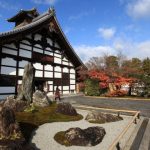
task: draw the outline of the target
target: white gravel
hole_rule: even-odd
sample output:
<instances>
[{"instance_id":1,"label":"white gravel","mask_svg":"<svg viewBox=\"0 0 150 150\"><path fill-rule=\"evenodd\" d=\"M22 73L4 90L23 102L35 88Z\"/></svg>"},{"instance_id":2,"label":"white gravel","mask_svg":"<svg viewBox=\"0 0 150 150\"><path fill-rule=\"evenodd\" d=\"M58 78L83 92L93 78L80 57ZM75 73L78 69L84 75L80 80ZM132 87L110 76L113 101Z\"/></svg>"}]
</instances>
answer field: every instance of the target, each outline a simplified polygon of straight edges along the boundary
<instances>
[{"instance_id":1,"label":"white gravel","mask_svg":"<svg viewBox=\"0 0 150 150\"><path fill-rule=\"evenodd\" d=\"M107 150L110 145L113 141L118 135L125 127L128 124L132 117L127 116L123 116L124 120L123 120L116 122L101 124L96 124L90 123L83 119L79 121L64 122L60 122L48 123L41 125L35 132L32 139L31 138L31 142L36 144L36 147L40 149L41 150ZM56 133L60 131L64 131L67 130L72 127L79 127L83 129L84 129L92 126L100 126L105 128L106 134L104 137L102 142L95 146L91 147L74 146L68 147L61 145L54 140L54 138L53 138ZM77 111L85 117L87 115L88 111L86 110L77 110Z\"/></svg>"}]
</instances>

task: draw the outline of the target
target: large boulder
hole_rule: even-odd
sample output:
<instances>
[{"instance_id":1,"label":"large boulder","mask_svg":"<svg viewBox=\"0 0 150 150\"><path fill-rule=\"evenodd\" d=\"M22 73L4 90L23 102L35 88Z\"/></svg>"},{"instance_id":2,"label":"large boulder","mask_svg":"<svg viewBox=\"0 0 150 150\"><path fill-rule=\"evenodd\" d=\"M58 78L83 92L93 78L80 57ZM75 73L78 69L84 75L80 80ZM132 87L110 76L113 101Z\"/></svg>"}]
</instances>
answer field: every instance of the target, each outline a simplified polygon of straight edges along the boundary
<instances>
[{"instance_id":1,"label":"large boulder","mask_svg":"<svg viewBox=\"0 0 150 150\"><path fill-rule=\"evenodd\" d=\"M100 143L105 135L106 133L104 128L96 126L97 127L90 127L86 129L75 128L71 128L64 132L64 136L62 137L64 137L63 142L61 140L61 144L69 143L68 144L69 146L73 145L80 146L94 146Z\"/></svg>"},{"instance_id":2,"label":"large boulder","mask_svg":"<svg viewBox=\"0 0 150 150\"><path fill-rule=\"evenodd\" d=\"M41 107L45 107L50 105L51 103L51 101L45 93L39 90L36 90L34 94L33 95L33 102L34 106Z\"/></svg>"},{"instance_id":3,"label":"large boulder","mask_svg":"<svg viewBox=\"0 0 150 150\"><path fill-rule=\"evenodd\" d=\"M11 96L12 97L7 97L7 98L3 103L3 107L10 107L10 108L14 110L12 111L18 112L22 111L28 106L28 102L27 101L23 101L17 100L13 97Z\"/></svg>"},{"instance_id":4,"label":"large boulder","mask_svg":"<svg viewBox=\"0 0 150 150\"><path fill-rule=\"evenodd\" d=\"M119 116L110 114L101 113L101 112L100 112L95 111L88 113L85 119L86 120L93 123L100 123L113 122L121 120L123 120L123 118Z\"/></svg>"},{"instance_id":5,"label":"large boulder","mask_svg":"<svg viewBox=\"0 0 150 150\"><path fill-rule=\"evenodd\" d=\"M25 100L30 102L31 104L32 100L33 90L34 82L34 78L35 70L33 66L32 67L31 63L29 63L25 66L24 71L22 82L22 86L19 93L17 97L17 100Z\"/></svg>"},{"instance_id":6,"label":"large boulder","mask_svg":"<svg viewBox=\"0 0 150 150\"><path fill-rule=\"evenodd\" d=\"M77 115L77 113L74 107L71 107L73 106L69 103L60 103L57 105L56 112L59 113L66 115L75 116Z\"/></svg>"}]
</instances>

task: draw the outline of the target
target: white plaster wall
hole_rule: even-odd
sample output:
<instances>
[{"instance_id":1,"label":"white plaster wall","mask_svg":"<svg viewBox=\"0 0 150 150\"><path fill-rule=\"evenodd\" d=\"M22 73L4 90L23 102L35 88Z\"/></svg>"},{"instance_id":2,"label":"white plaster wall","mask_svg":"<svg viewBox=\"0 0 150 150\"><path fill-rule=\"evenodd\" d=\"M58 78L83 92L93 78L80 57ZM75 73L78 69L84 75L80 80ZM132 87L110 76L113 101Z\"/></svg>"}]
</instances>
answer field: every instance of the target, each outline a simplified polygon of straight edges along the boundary
<instances>
[{"instance_id":1,"label":"white plaster wall","mask_svg":"<svg viewBox=\"0 0 150 150\"><path fill-rule=\"evenodd\" d=\"M75 80L70 80L70 84L75 84Z\"/></svg>"},{"instance_id":2,"label":"white plaster wall","mask_svg":"<svg viewBox=\"0 0 150 150\"><path fill-rule=\"evenodd\" d=\"M53 85L49 85L49 91L53 91Z\"/></svg>"},{"instance_id":3,"label":"white plaster wall","mask_svg":"<svg viewBox=\"0 0 150 150\"><path fill-rule=\"evenodd\" d=\"M54 62L60 64L61 64L61 59L59 58L54 57Z\"/></svg>"},{"instance_id":4,"label":"white plaster wall","mask_svg":"<svg viewBox=\"0 0 150 150\"><path fill-rule=\"evenodd\" d=\"M25 67L26 64L27 66L28 62L29 61L21 60L23 61L19 61L19 67Z\"/></svg>"},{"instance_id":5,"label":"white plaster wall","mask_svg":"<svg viewBox=\"0 0 150 150\"><path fill-rule=\"evenodd\" d=\"M5 44L4 46L11 48L17 49L14 43L10 43L12 44Z\"/></svg>"},{"instance_id":6,"label":"white plaster wall","mask_svg":"<svg viewBox=\"0 0 150 150\"><path fill-rule=\"evenodd\" d=\"M49 43L52 47L52 40L49 38L47 38L47 43Z\"/></svg>"},{"instance_id":7,"label":"white plaster wall","mask_svg":"<svg viewBox=\"0 0 150 150\"><path fill-rule=\"evenodd\" d=\"M35 73L35 77L43 77L43 71L37 71L36 69Z\"/></svg>"},{"instance_id":8,"label":"white plaster wall","mask_svg":"<svg viewBox=\"0 0 150 150\"><path fill-rule=\"evenodd\" d=\"M40 64L42 63L34 63L33 65L35 69L38 69L43 70L43 65Z\"/></svg>"},{"instance_id":9,"label":"white plaster wall","mask_svg":"<svg viewBox=\"0 0 150 150\"><path fill-rule=\"evenodd\" d=\"M52 71L53 71L53 67L50 65L45 65L44 69L45 67L45 70Z\"/></svg>"},{"instance_id":10,"label":"white plaster wall","mask_svg":"<svg viewBox=\"0 0 150 150\"><path fill-rule=\"evenodd\" d=\"M63 68L63 72L65 73L69 73L69 69L67 68Z\"/></svg>"},{"instance_id":11,"label":"white plaster wall","mask_svg":"<svg viewBox=\"0 0 150 150\"><path fill-rule=\"evenodd\" d=\"M17 51L9 49L10 48L4 48L3 46L2 50L2 54L3 53L14 55L17 55Z\"/></svg>"},{"instance_id":12,"label":"white plaster wall","mask_svg":"<svg viewBox=\"0 0 150 150\"><path fill-rule=\"evenodd\" d=\"M70 74L70 78L73 79L75 79L75 74Z\"/></svg>"},{"instance_id":13,"label":"white plaster wall","mask_svg":"<svg viewBox=\"0 0 150 150\"><path fill-rule=\"evenodd\" d=\"M36 34L34 38L35 41L41 40L42 36L40 34Z\"/></svg>"},{"instance_id":14,"label":"white plaster wall","mask_svg":"<svg viewBox=\"0 0 150 150\"><path fill-rule=\"evenodd\" d=\"M55 68L54 66L54 71L61 72L61 67L57 66Z\"/></svg>"},{"instance_id":15,"label":"white plaster wall","mask_svg":"<svg viewBox=\"0 0 150 150\"><path fill-rule=\"evenodd\" d=\"M0 87L0 93L15 93L15 87Z\"/></svg>"},{"instance_id":16,"label":"white plaster wall","mask_svg":"<svg viewBox=\"0 0 150 150\"><path fill-rule=\"evenodd\" d=\"M55 71L54 76L56 78L62 78L62 74L60 73L56 73Z\"/></svg>"},{"instance_id":17,"label":"white plaster wall","mask_svg":"<svg viewBox=\"0 0 150 150\"><path fill-rule=\"evenodd\" d=\"M69 65L72 66L74 65L70 62Z\"/></svg>"},{"instance_id":18,"label":"white plaster wall","mask_svg":"<svg viewBox=\"0 0 150 150\"><path fill-rule=\"evenodd\" d=\"M53 56L53 53L48 51L45 51L45 54L48 55Z\"/></svg>"},{"instance_id":19,"label":"white plaster wall","mask_svg":"<svg viewBox=\"0 0 150 150\"><path fill-rule=\"evenodd\" d=\"M69 65L68 62L63 61L62 63L65 65Z\"/></svg>"},{"instance_id":20,"label":"white plaster wall","mask_svg":"<svg viewBox=\"0 0 150 150\"><path fill-rule=\"evenodd\" d=\"M75 90L75 85L70 85L70 89L73 90Z\"/></svg>"},{"instance_id":21,"label":"white plaster wall","mask_svg":"<svg viewBox=\"0 0 150 150\"><path fill-rule=\"evenodd\" d=\"M24 70L25 69L21 69L17 70L19 71L19 76L23 76Z\"/></svg>"},{"instance_id":22,"label":"white plaster wall","mask_svg":"<svg viewBox=\"0 0 150 150\"><path fill-rule=\"evenodd\" d=\"M35 47L33 47L33 51L40 53L44 54L43 53L43 50ZM36 44L36 46L37 46L37 45Z\"/></svg>"},{"instance_id":23,"label":"white plaster wall","mask_svg":"<svg viewBox=\"0 0 150 150\"><path fill-rule=\"evenodd\" d=\"M54 86L54 90L56 91L57 86ZM60 86L57 87L61 90L63 88ZM61 91L60 90L60 92L61 92Z\"/></svg>"},{"instance_id":24,"label":"white plaster wall","mask_svg":"<svg viewBox=\"0 0 150 150\"><path fill-rule=\"evenodd\" d=\"M48 84L53 84L53 81L48 81Z\"/></svg>"},{"instance_id":25,"label":"white plaster wall","mask_svg":"<svg viewBox=\"0 0 150 150\"><path fill-rule=\"evenodd\" d=\"M63 59L64 61L68 61L68 59L64 57Z\"/></svg>"},{"instance_id":26,"label":"white plaster wall","mask_svg":"<svg viewBox=\"0 0 150 150\"><path fill-rule=\"evenodd\" d=\"M46 72L46 70L44 73L44 77L51 78L53 77L53 72Z\"/></svg>"},{"instance_id":27,"label":"white plaster wall","mask_svg":"<svg viewBox=\"0 0 150 150\"><path fill-rule=\"evenodd\" d=\"M16 68L8 67L1 66L1 74L12 75L16 75Z\"/></svg>"},{"instance_id":28,"label":"white plaster wall","mask_svg":"<svg viewBox=\"0 0 150 150\"><path fill-rule=\"evenodd\" d=\"M69 86L63 86L63 90L69 90Z\"/></svg>"},{"instance_id":29,"label":"white plaster wall","mask_svg":"<svg viewBox=\"0 0 150 150\"><path fill-rule=\"evenodd\" d=\"M70 69L70 73L75 73L75 69Z\"/></svg>"},{"instance_id":30,"label":"white plaster wall","mask_svg":"<svg viewBox=\"0 0 150 150\"><path fill-rule=\"evenodd\" d=\"M19 56L30 58L31 58L31 51L28 51L20 49L19 52Z\"/></svg>"},{"instance_id":31,"label":"white plaster wall","mask_svg":"<svg viewBox=\"0 0 150 150\"><path fill-rule=\"evenodd\" d=\"M61 58L61 54L54 53L54 56Z\"/></svg>"},{"instance_id":32,"label":"white plaster wall","mask_svg":"<svg viewBox=\"0 0 150 150\"><path fill-rule=\"evenodd\" d=\"M16 66L16 61L14 59L7 57L6 58L2 58L2 65L15 66Z\"/></svg>"},{"instance_id":33,"label":"white plaster wall","mask_svg":"<svg viewBox=\"0 0 150 150\"><path fill-rule=\"evenodd\" d=\"M20 46L20 48L30 50L32 50L32 47L21 43ZM30 43L29 42L29 44L30 44Z\"/></svg>"},{"instance_id":34,"label":"white plaster wall","mask_svg":"<svg viewBox=\"0 0 150 150\"><path fill-rule=\"evenodd\" d=\"M48 91L47 96L52 96L53 94L53 92L49 92Z\"/></svg>"}]
</instances>

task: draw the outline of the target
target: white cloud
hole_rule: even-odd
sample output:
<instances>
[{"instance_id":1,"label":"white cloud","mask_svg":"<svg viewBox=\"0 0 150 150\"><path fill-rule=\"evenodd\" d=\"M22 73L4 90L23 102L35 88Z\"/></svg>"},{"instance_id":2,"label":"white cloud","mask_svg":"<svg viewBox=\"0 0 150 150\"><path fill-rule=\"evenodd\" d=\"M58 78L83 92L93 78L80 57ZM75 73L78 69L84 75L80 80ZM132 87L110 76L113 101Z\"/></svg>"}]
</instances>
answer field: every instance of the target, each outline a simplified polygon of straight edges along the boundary
<instances>
[{"instance_id":1,"label":"white cloud","mask_svg":"<svg viewBox=\"0 0 150 150\"><path fill-rule=\"evenodd\" d=\"M34 2L36 4L41 4L54 5L52 4L56 3L57 0L32 0L32 2Z\"/></svg>"},{"instance_id":2,"label":"white cloud","mask_svg":"<svg viewBox=\"0 0 150 150\"><path fill-rule=\"evenodd\" d=\"M110 39L115 35L116 31L116 29L114 28L99 28L98 31L100 36L104 38L105 39Z\"/></svg>"},{"instance_id":3,"label":"white cloud","mask_svg":"<svg viewBox=\"0 0 150 150\"><path fill-rule=\"evenodd\" d=\"M101 45L95 46L83 45L75 46L74 48L77 53L79 56L83 61L83 62L87 62L90 58L95 57L99 57L104 55L105 54L112 55L116 55L119 53L117 52L122 52L127 58L131 58L136 57L142 59L147 58L145 57L150 57L150 40L141 42L139 43L135 43L131 41L127 41L124 39L120 39L122 38L115 40L113 44L111 45L107 45L105 46Z\"/></svg>"},{"instance_id":4,"label":"white cloud","mask_svg":"<svg viewBox=\"0 0 150 150\"><path fill-rule=\"evenodd\" d=\"M77 53L81 59L85 62L87 61L92 57L96 57L101 56L105 54L115 54L114 49L112 47L106 46L100 46L102 45L96 46L81 45L79 46L75 46L74 48Z\"/></svg>"},{"instance_id":5,"label":"white cloud","mask_svg":"<svg viewBox=\"0 0 150 150\"><path fill-rule=\"evenodd\" d=\"M127 5L127 11L128 15L136 19L145 18L149 18L150 16L150 0L136 0L129 2Z\"/></svg>"},{"instance_id":6,"label":"white cloud","mask_svg":"<svg viewBox=\"0 0 150 150\"><path fill-rule=\"evenodd\" d=\"M66 35L71 31L71 28L69 27L65 27L64 32Z\"/></svg>"}]
</instances>

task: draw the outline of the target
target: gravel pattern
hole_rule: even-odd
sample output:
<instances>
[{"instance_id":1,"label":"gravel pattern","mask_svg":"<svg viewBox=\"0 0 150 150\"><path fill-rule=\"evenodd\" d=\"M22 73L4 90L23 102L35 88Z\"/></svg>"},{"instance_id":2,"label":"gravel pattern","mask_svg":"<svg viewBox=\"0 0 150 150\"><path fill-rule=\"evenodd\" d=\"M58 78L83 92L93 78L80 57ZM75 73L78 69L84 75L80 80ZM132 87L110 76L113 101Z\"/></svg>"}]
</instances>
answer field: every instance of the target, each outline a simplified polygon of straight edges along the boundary
<instances>
[{"instance_id":1,"label":"gravel pattern","mask_svg":"<svg viewBox=\"0 0 150 150\"><path fill-rule=\"evenodd\" d=\"M84 119L80 120L81 121L62 122L47 123L42 125L33 133L33 138L32 136L31 142L36 144L37 148L38 148L41 150L82 150L107 150L110 145L118 135L122 131L132 118L131 116L123 116L123 120L115 122L102 124L97 124L89 123L88 121L84 120L85 118L85 117L89 111L85 110L77 110L78 113L83 115L84 117ZM68 130L70 128L75 127L79 127L83 129L88 128L86 127L91 127L93 126L97 126L104 127L106 132L106 134L104 137L104 138L101 143L95 146L90 147L74 146L68 147L61 145L55 141L53 137L57 132L62 131ZM126 138L129 137L128 135Z\"/></svg>"}]
</instances>

